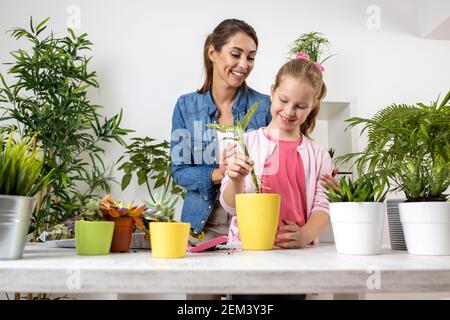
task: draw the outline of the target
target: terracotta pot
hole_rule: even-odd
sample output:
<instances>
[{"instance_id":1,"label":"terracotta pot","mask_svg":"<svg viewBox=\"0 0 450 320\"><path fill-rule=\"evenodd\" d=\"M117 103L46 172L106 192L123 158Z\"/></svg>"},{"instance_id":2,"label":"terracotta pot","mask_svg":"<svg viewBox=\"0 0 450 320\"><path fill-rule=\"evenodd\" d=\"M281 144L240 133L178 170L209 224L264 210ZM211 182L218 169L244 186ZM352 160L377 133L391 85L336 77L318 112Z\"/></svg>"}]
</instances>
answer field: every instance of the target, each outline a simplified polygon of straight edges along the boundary
<instances>
[{"instance_id":1,"label":"terracotta pot","mask_svg":"<svg viewBox=\"0 0 450 320\"><path fill-rule=\"evenodd\" d=\"M114 253L129 252L130 247L132 238L132 234L134 223L133 218L129 217L121 217L110 220L115 222L114 232L111 247L111 252Z\"/></svg>"}]
</instances>

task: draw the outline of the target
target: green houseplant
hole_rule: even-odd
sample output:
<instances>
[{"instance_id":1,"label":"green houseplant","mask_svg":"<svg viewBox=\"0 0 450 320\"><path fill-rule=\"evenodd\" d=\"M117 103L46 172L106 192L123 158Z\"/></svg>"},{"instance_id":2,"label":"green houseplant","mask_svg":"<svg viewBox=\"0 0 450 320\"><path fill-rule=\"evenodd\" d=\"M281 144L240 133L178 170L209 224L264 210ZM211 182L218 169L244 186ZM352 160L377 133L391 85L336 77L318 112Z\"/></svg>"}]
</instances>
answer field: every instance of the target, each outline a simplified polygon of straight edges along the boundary
<instances>
[{"instance_id":1,"label":"green houseplant","mask_svg":"<svg viewBox=\"0 0 450 320\"><path fill-rule=\"evenodd\" d=\"M382 236L384 217L384 200L388 190L386 181L380 181L380 178L363 175L353 182L350 178L341 177L337 190L331 186L327 186L327 197L330 203L330 216L337 252L343 254L360 254L364 255L373 254L378 254L381 252Z\"/></svg>"},{"instance_id":2,"label":"green houseplant","mask_svg":"<svg viewBox=\"0 0 450 320\"><path fill-rule=\"evenodd\" d=\"M129 251L131 243L133 230L135 226L140 229L145 229L142 220L143 215L146 205L138 206L132 203L126 204L113 198L111 195L106 195L102 200L100 204L100 209L105 219L106 220L114 222L114 233L111 246L111 252L116 253Z\"/></svg>"},{"instance_id":3,"label":"green houseplant","mask_svg":"<svg viewBox=\"0 0 450 320\"><path fill-rule=\"evenodd\" d=\"M101 158L104 152L103 145L114 140L123 145L123 137L130 131L120 127L122 112L109 118L103 118L99 113L100 106L91 102L88 97L88 91L99 87L95 71L90 70L89 65L91 58L84 54L91 49L92 44L87 38L87 33L77 36L70 28L67 35L57 37L55 33L46 31L48 18L36 25L31 18L29 28L15 28L10 31L10 35L17 40L27 39L29 50L19 49L11 53L13 60L8 71L8 76L15 81L8 84L6 77L0 74L0 106L4 111L0 116L0 121L6 127L16 127L24 137L36 137L34 146L41 146L43 153L43 177L51 173L51 183L43 190L37 194L37 201L31 224L35 237L52 226L79 214L82 207L100 190L109 192L112 179L108 175L108 169Z\"/></svg>"},{"instance_id":4,"label":"green houseplant","mask_svg":"<svg viewBox=\"0 0 450 320\"><path fill-rule=\"evenodd\" d=\"M317 32L310 32L301 35L293 42L289 51L289 55L295 58L300 58L310 60L316 63L317 67L322 71L324 71L323 63L334 55L327 56L326 58L322 58L322 55L330 48L330 43L328 39L324 37L323 33Z\"/></svg>"},{"instance_id":5,"label":"green houseplant","mask_svg":"<svg viewBox=\"0 0 450 320\"><path fill-rule=\"evenodd\" d=\"M236 195L236 202L237 216L243 248L247 250L271 250L273 247L278 226L280 199L280 194L262 193L262 185L261 180L252 169L251 176L255 191L255 193L245 193ZM236 141L245 156L249 157L249 152L244 139L244 133L258 107L258 101L250 107L242 120L236 119L235 125L209 124L206 127L218 130L222 132L231 132L233 136L229 139Z\"/></svg>"},{"instance_id":6,"label":"green houseplant","mask_svg":"<svg viewBox=\"0 0 450 320\"><path fill-rule=\"evenodd\" d=\"M181 258L185 256L187 248L190 229L190 223L178 222L174 219L175 207L178 197L164 189L157 191L151 201L144 201L147 205L149 209L146 213L146 217L150 220L149 226L152 256L156 258Z\"/></svg>"},{"instance_id":7,"label":"green houseplant","mask_svg":"<svg viewBox=\"0 0 450 320\"><path fill-rule=\"evenodd\" d=\"M14 140L14 132L0 132L0 259L19 259L23 256L23 252L33 209L35 193L43 186L48 177L40 179L43 165L42 155L42 151L39 147L34 148L35 141L34 138L29 139L25 138L18 140Z\"/></svg>"},{"instance_id":8,"label":"green houseplant","mask_svg":"<svg viewBox=\"0 0 450 320\"><path fill-rule=\"evenodd\" d=\"M149 195L149 201L143 201L148 206L145 215L145 222L149 221L150 240L151 244L152 256L158 258L180 258L186 255L187 244L190 231L190 224L179 222L174 218L175 212L175 207L180 195L184 197L184 190L175 183L172 177L172 173L169 143L166 141L159 142L152 138L148 137L142 138L132 138L133 142L126 147L128 158L119 168L125 172L122 181L122 189L124 190L131 182L134 173L137 177L139 186L145 184Z\"/></svg>"},{"instance_id":9,"label":"green houseplant","mask_svg":"<svg viewBox=\"0 0 450 320\"><path fill-rule=\"evenodd\" d=\"M347 120L350 128L363 123L362 132L368 131L368 146L361 152L350 154L340 157L339 161L348 161L355 158L355 164L360 171L365 169L390 182L391 190L404 192L408 201L399 204L401 220L409 253L418 254L440 254L450 255L450 209L445 192L450 183L450 91L441 102L439 98L428 105L421 103L414 105L394 104L382 109L370 119L356 117Z\"/></svg>"}]
</instances>

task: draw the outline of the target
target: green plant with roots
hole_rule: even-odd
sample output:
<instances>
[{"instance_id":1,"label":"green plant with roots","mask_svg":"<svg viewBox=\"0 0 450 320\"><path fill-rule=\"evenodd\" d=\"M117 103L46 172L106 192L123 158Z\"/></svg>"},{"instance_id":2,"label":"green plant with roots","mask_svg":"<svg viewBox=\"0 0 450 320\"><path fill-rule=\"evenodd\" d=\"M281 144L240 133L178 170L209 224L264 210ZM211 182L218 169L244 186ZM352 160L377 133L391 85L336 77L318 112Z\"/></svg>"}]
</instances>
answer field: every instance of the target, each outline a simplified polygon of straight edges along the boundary
<instances>
[{"instance_id":1,"label":"green plant with roots","mask_svg":"<svg viewBox=\"0 0 450 320\"><path fill-rule=\"evenodd\" d=\"M0 132L0 195L34 196L48 181L48 177L39 180L43 166L42 151L40 148L34 148L35 136L30 139L23 138L16 141L14 138L14 132Z\"/></svg>"},{"instance_id":2,"label":"green plant with roots","mask_svg":"<svg viewBox=\"0 0 450 320\"><path fill-rule=\"evenodd\" d=\"M329 49L330 43L328 39L324 37L322 33L318 32L312 32L303 34L297 39L294 42L291 46L289 53L290 56L296 56L300 52L304 52L309 55L310 60L318 63L322 64L334 55L327 56L327 57L321 60L321 56Z\"/></svg>"},{"instance_id":3,"label":"green plant with roots","mask_svg":"<svg viewBox=\"0 0 450 320\"><path fill-rule=\"evenodd\" d=\"M369 172L388 181L394 191L403 191L409 201L446 201L447 197L444 193L447 189L450 183L450 90L440 103L439 98L428 105L421 103L414 105L394 104L380 110L370 119L356 117L346 120L349 124L347 129L362 124L364 126L360 133L368 132L368 146L361 152L347 154L336 159L339 164L353 160L359 172Z\"/></svg>"},{"instance_id":4,"label":"green plant with roots","mask_svg":"<svg viewBox=\"0 0 450 320\"><path fill-rule=\"evenodd\" d=\"M352 181L351 178L342 177L339 182L338 189L336 189L331 186L327 185L328 190L326 194L329 202L384 202L386 196L388 191L386 180L381 181L376 177L361 176L358 180Z\"/></svg>"},{"instance_id":5,"label":"green plant with roots","mask_svg":"<svg viewBox=\"0 0 450 320\"><path fill-rule=\"evenodd\" d=\"M256 101L248 110L241 122L237 118L234 125L212 124L205 125L209 128L218 130L222 132L229 132L233 134L233 137L225 137L224 140L231 140L236 141L239 145L245 156L249 157L249 153L246 145L244 139L244 134L245 130L249 124L259 105ZM261 178L257 177L254 171L252 169L251 173L252 181L255 187L256 193L262 193Z\"/></svg>"},{"instance_id":6,"label":"green plant with roots","mask_svg":"<svg viewBox=\"0 0 450 320\"><path fill-rule=\"evenodd\" d=\"M0 103L4 112L0 114L0 122L4 123L3 127L15 128L26 138L35 137L34 148L40 147L43 151L43 162L42 177L50 175L51 183L37 195L37 205L32 217L31 230L35 232L35 238L43 231L52 226L79 214L80 209L99 191L110 192L110 183L114 181L109 175L110 168L106 167L102 159L104 152L103 145L114 140L124 146L123 137L130 131L120 127L122 112L109 118L103 117L98 113L101 106L93 104L88 98L87 90L100 87L94 71L87 67L92 57L86 57L85 52L91 50L92 43L87 39L87 34L77 35L69 28L67 36L58 37L52 32L46 32L48 18L36 25L31 18L29 28L15 28L10 31L10 35L17 40L27 39L29 50L19 49L10 53L15 61L10 64L9 75L15 82L9 85L4 75L0 75Z\"/></svg>"}]
</instances>

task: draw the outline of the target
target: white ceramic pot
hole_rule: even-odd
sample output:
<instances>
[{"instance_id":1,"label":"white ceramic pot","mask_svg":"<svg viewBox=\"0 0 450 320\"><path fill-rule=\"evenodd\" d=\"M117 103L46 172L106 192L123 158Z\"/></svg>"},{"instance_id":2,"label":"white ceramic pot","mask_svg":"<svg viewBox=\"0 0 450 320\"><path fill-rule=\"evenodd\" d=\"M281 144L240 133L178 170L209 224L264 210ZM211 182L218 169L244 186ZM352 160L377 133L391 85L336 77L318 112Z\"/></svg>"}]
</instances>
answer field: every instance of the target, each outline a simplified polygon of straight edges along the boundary
<instances>
[{"instance_id":1,"label":"white ceramic pot","mask_svg":"<svg viewBox=\"0 0 450 320\"><path fill-rule=\"evenodd\" d=\"M336 248L337 252L341 254L370 255L379 254L381 251L382 235L385 212L385 207L384 203L365 202L337 202L335 203L330 203L330 217L332 225Z\"/></svg>"},{"instance_id":2,"label":"white ceramic pot","mask_svg":"<svg viewBox=\"0 0 450 320\"><path fill-rule=\"evenodd\" d=\"M450 202L408 202L399 204L400 217L405 237L408 253L419 255L450 255Z\"/></svg>"}]
</instances>

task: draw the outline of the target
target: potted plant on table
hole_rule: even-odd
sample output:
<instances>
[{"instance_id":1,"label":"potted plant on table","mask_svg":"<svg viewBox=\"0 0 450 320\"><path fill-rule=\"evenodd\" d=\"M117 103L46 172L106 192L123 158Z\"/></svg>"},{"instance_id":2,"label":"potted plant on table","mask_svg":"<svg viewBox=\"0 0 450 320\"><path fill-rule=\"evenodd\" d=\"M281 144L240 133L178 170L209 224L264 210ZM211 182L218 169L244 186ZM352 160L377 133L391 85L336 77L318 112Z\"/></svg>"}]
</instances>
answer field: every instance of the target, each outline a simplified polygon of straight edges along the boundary
<instances>
[{"instance_id":1,"label":"potted plant on table","mask_svg":"<svg viewBox=\"0 0 450 320\"><path fill-rule=\"evenodd\" d=\"M379 254L381 250L383 225L384 219L384 200L388 190L386 181L380 182L378 178L374 177L362 176L354 182L349 178L341 177L338 189L328 186L327 197L330 203L330 216L337 252L343 254L357 254L364 255Z\"/></svg>"},{"instance_id":2,"label":"potted plant on table","mask_svg":"<svg viewBox=\"0 0 450 320\"><path fill-rule=\"evenodd\" d=\"M14 132L0 132L0 259L22 259L23 252L28 232L35 201L34 195L48 182L48 178L41 177L42 167L43 167L42 150L38 147L33 147L36 142L34 137L30 139L23 138L16 141L14 138Z\"/></svg>"},{"instance_id":3,"label":"potted plant on table","mask_svg":"<svg viewBox=\"0 0 450 320\"><path fill-rule=\"evenodd\" d=\"M255 193L245 193L236 195L236 203L237 217L242 245L245 250L271 250L273 247L278 227L280 200L280 194L262 193L262 189L261 178L257 176L255 172L251 170L251 177L255 189ZM229 132L233 134L232 140L237 142L244 155L249 157L249 153L244 138L244 132L258 107L258 101L251 106L242 120L237 119L235 125L232 126L219 124L209 124L206 126L223 132Z\"/></svg>"},{"instance_id":4,"label":"potted plant on table","mask_svg":"<svg viewBox=\"0 0 450 320\"><path fill-rule=\"evenodd\" d=\"M100 210L101 198L96 198L90 200L86 206L81 211L80 215L69 220L62 224L60 229L67 229L70 234L74 226L75 242L76 251L78 255L105 255L109 254L113 237L114 229L114 221L105 221L102 211Z\"/></svg>"},{"instance_id":5,"label":"potted plant on table","mask_svg":"<svg viewBox=\"0 0 450 320\"><path fill-rule=\"evenodd\" d=\"M412 254L431 255L450 255L450 204L447 200L448 195L444 194L450 184L450 91L442 101L437 100L427 105L420 103L416 105L394 104L379 111L372 119L356 118L348 119L349 127L364 124L363 132L368 129L368 144L363 152L346 155L340 159L346 161L356 156L356 164L359 169L366 168L378 176L389 179L393 191L404 191L407 201L399 204L400 212L400 218L405 236L408 252Z\"/></svg>"},{"instance_id":6,"label":"potted plant on table","mask_svg":"<svg viewBox=\"0 0 450 320\"><path fill-rule=\"evenodd\" d=\"M164 189L152 196L153 201L144 201L147 205L149 209L145 215L150 221L149 225L152 256L156 258L180 258L185 257L186 253L190 229L190 223L178 222L174 219L175 207L178 197L170 192L166 192Z\"/></svg>"},{"instance_id":7,"label":"potted plant on table","mask_svg":"<svg viewBox=\"0 0 450 320\"><path fill-rule=\"evenodd\" d=\"M132 203L126 204L113 198L111 195L107 195L101 200L100 209L104 216L105 220L114 222L114 232L111 247L111 252L115 253L124 252L129 252L134 226L140 229L145 229L142 220L143 214L146 207L145 205L137 206Z\"/></svg>"},{"instance_id":8,"label":"potted plant on table","mask_svg":"<svg viewBox=\"0 0 450 320\"><path fill-rule=\"evenodd\" d=\"M158 142L154 139L149 137L143 138L133 138L133 143L127 146L127 153L130 158L119 167L125 172L122 181L122 191L130 184L133 174L137 176L139 185L145 184L147 189L150 200L145 202L148 208L145 214L146 219L150 220L149 226L151 247L153 257L164 258L180 258L186 255L187 244L190 230L190 223L177 222L174 216L176 203L180 195L184 196L184 190L176 184L172 178L171 160L169 152L169 143L166 141Z\"/></svg>"}]
</instances>

